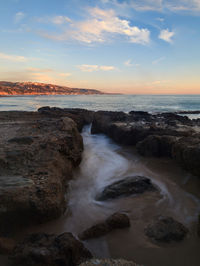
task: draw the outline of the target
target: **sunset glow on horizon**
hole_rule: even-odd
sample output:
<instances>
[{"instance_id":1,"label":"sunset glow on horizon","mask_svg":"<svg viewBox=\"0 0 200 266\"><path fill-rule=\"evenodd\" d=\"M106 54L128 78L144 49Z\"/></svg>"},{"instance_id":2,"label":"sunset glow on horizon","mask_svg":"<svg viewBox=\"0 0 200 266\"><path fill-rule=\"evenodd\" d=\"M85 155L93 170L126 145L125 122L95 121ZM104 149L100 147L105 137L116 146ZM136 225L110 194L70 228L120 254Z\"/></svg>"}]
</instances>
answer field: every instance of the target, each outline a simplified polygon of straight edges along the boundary
<instances>
[{"instance_id":1,"label":"sunset glow on horizon","mask_svg":"<svg viewBox=\"0 0 200 266\"><path fill-rule=\"evenodd\" d=\"M110 93L139 94L200 94L200 0L94 0L59 0L42 0L1 0L0 9L1 13L0 22L0 80L5 81L20 82L24 81L48 83L71 87L95 89Z\"/></svg>"}]
</instances>

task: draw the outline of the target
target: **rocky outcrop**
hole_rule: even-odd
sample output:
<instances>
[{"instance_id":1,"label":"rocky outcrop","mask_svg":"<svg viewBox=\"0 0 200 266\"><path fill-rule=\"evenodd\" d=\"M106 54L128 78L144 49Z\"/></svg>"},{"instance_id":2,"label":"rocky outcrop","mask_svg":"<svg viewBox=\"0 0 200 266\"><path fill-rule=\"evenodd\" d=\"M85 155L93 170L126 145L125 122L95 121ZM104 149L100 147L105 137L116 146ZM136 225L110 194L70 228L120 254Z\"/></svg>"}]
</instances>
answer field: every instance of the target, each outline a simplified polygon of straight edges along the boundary
<instances>
[{"instance_id":1,"label":"rocky outcrop","mask_svg":"<svg viewBox=\"0 0 200 266\"><path fill-rule=\"evenodd\" d=\"M153 156L157 157L166 156L171 158L187 170L195 175L200 176L199 162L200 158L200 124L199 119L191 120L187 117L178 115L175 113L164 113L153 115L146 112L136 111L132 111L128 114L121 112L110 112L100 111L95 113L91 131L93 134L102 133L106 134L116 142L125 145L136 145L138 152L144 156Z\"/></svg>"},{"instance_id":2,"label":"rocky outcrop","mask_svg":"<svg viewBox=\"0 0 200 266\"><path fill-rule=\"evenodd\" d=\"M109 217L103 222L97 224L87 229L82 233L79 235L79 239L84 240L100 237L110 232L115 229L119 229L128 227L130 226L130 222L129 218L126 214L120 213L115 213Z\"/></svg>"},{"instance_id":3,"label":"rocky outcrop","mask_svg":"<svg viewBox=\"0 0 200 266\"><path fill-rule=\"evenodd\" d=\"M97 266L95 265L100 266L139 266L139 265L132 261L128 261L123 259L94 259L90 260L80 264L79 266Z\"/></svg>"},{"instance_id":4,"label":"rocky outcrop","mask_svg":"<svg viewBox=\"0 0 200 266\"><path fill-rule=\"evenodd\" d=\"M0 114L0 133L1 137L0 142L0 234L6 234L11 233L20 226L32 223L40 223L60 216L66 209L66 202L65 195L68 181L72 178L72 169L80 164L83 145L82 139L73 120L67 117L53 118L41 116L39 113L14 113L9 113L7 118L2 119Z\"/></svg>"},{"instance_id":5,"label":"rocky outcrop","mask_svg":"<svg viewBox=\"0 0 200 266\"><path fill-rule=\"evenodd\" d=\"M101 201L103 201L117 198L119 197L145 193L143 192L148 191L153 191L157 190L153 184L152 183L150 179L142 176L130 176L132 177L127 177L122 180L117 181L106 187L103 190L98 196L97 194L96 200Z\"/></svg>"},{"instance_id":6,"label":"rocky outcrop","mask_svg":"<svg viewBox=\"0 0 200 266\"><path fill-rule=\"evenodd\" d=\"M94 112L88 110L76 108L63 108L53 107L45 106L47 107L42 107L38 109L38 112L43 115L45 116L54 117L62 117L66 116L69 117L75 121L80 132L81 132L82 129L84 125L92 123L94 115Z\"/></svg>"},{"instance_id":7,"label":"rocky outcrop","mask_svg":"<svg viewBox=\"0 0 200 266\"><path fill-rule=\"evenodd\" d=\"M42 234L32 234L25 238L23 242L19 243L14 250L11 258L13 262L12 266L36 266L34 265L41 266L76 266L82 262L88 259L92 258L91 253L84 247L82 243L75 238L71 233L64 233L58 236L45 234L41 233Z\"/></svg>"},{"instance_id":8,"label":"rocky outcrop","mask_svg":"<svg viewBox=\"0 0 200 266\"><path fill-rule=\"evenodd\" d=\"M143 140L147 137L151 135L156 135L161 136L165 135L170 136L187 136L191 135L191 131L187 128L183 130L182 126L186 127L194 125L192 121L186 117L184 117L171 113L165 113L156 115L152 115L146 112L137 112L133 111L128 114L121 112L112 112L100 111L95 113L91 131L94 134L99 133L103 133L107 135L117 142L121 144L134 145Z\"/></svg>"},{"instance_id":9,"label":"rocky outcrop","mask_svg":"<svg viewBox=\"0 0 200 266\"><path fill-rule=\"evenodd\" d=\"M145 228L145 234L151 239L155 241L168 243L172 241L180 241L184 239L188 232L188 230L185 226L178 222L173 219L174 218L169 217L159 216L150 224Z\"/></svg>"}]
</instances>

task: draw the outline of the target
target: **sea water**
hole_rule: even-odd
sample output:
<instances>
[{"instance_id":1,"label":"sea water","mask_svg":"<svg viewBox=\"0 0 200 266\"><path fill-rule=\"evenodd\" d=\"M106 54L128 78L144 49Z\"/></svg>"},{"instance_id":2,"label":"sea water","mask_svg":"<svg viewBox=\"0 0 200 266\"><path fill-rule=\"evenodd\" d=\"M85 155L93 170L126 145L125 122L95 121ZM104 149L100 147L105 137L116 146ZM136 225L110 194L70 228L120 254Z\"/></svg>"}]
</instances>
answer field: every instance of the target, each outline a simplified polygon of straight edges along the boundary
<instances>
[{"instance_id":1,"label":"sea water","mask_svg":"<svg viewBox=\"0 0 200 266\"><path fill-rule=\"evenodd\" d=\"M96 110L122 111L127 112L133 110L145 111L152 112L171 112L183 110L187 110L191 111L196 110L200 110L200 95L64 95L51 95L47 96L30 96L0 97L0 111L16 110L35 111L39 108L43 106L59 107L64 108L81 108L98 111Z\"/></svg>"}]
</instances>

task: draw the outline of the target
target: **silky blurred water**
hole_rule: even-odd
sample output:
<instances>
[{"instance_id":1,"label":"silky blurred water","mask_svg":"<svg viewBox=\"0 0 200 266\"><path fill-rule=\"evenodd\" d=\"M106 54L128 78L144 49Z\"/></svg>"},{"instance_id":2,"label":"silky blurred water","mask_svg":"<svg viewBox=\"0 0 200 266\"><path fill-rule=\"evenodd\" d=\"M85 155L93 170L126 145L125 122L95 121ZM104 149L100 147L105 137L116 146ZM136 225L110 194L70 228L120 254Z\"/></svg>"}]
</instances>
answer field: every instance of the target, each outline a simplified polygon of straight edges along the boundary
<instances>
[{"instance_id":1,"label":"silky blurred water","mask_svg":"<svg viewBox=\"0 0 200 266\"><path fill-rule=\"evenodd\" d=\"M0 97L0 111L16 110L35 111L39 108L43 106L59 107L64 108L82 108L92 110L104 110L121 111L128 112L132 110L139 110L153 112L164 112L168 111L189 110L200 110L200 95L64 95L66 96L60 95L50 95L48 96L26 96L4 97Z\"/></svg>"}]
</instances>

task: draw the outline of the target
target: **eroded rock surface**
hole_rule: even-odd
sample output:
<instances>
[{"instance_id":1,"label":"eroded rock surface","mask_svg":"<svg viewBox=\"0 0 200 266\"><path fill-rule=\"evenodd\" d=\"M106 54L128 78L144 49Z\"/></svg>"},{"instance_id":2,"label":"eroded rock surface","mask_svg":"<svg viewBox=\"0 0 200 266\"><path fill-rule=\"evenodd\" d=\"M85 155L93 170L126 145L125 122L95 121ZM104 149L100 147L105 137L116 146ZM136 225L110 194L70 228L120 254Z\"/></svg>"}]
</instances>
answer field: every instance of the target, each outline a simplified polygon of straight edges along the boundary
<instances>
[{"instance_id":1,"label":"eroded rock surface","mask_svg":"<svg viewBox=\"0 0 200 266\"><path fill-rule=\"evenodd\" d=\"M156 189L149 178L141 176L130 176L116 182L115 182L108 186L104 188L104 189L96 198L96 200L101 201L103 201L117 198L123 196L127 196L137 194L141 194L145 192L146 191L155 191Z\"/></svg>"},{"instance_id":2,"label":"eroded rock surface","mask_svg":"<svg viewBox=\"0 0 200 266\"><path fill-rule=\"evenodd\" d=\"M130 222L129 218L126 214L120 213L115 213L109 217L103 222L97 224L87 229L82 233L79 236L80 239L83 240L100 237L110 232L115 229L119 229L128 227L130 226Z\"/></svg>"},{"instance_id":3,"label":"eroded rock surface","mask_svg":"<svg viewBox=\"0 0 200 266\"><path fill-rule=\"evenodd\" d=\"M83 147L82 138L79 133L75 122L71 119L67 117L53 118L41 116L39 113L19 112L4 112L0 114L0 209L0 233L3 234L11 233L22 225L33 223L43 222L57 217L63 213L66 207L65 195L67 183L72 177L72 169L80 164Z\"/></svg>"},{"instance_id":4,"label":"eroded rock surface","mask_svg":"<svg viewBox=\"0 0 200 266\"><path fill-rule=\"evenodd\" d=\"M188 232L188 229L183 225L172 218L170 217L159 216L150 224L145 228L145 234L150 238L153 240L160 242L165 242L167 243L173 241L180 241L184 239Z\"/></svg>"},{"instance_id":5,"label":"eroded rock surface","mask_svg":"<svg viewBox=\"0 0 200 266\"><path fill-rule=\"evenodd\" d=\"M61 266L61 265L66 266L76 266L82 262L88 259L92 258L91 253L84 247L82 243L75 238L71 233L64 233L58 236L41 233L42 234L32 234L25 238L23 242L18 244L14 250L11 258L13 262L12 266L13 265L20 266Z\"/></svg>"}]
</instances>

